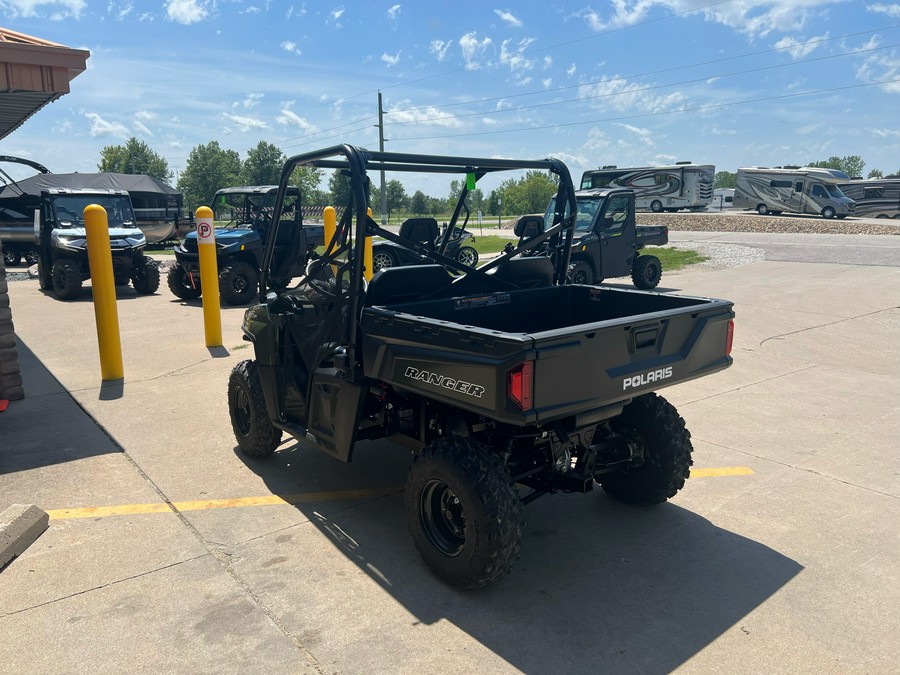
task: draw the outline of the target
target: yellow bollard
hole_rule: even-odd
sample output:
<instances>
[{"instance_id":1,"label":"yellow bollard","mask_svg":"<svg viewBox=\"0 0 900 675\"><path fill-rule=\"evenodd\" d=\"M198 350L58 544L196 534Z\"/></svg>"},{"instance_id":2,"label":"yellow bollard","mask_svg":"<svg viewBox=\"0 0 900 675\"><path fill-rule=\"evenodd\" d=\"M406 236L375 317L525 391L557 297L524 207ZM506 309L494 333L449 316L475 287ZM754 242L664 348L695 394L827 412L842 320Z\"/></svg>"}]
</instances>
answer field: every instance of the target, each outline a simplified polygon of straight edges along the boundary
<instances>
[{"instance_id":1,"label":"yellow bollard","mask_svg":"<svg viewBox=\"0 0 900 675\"><path fill-rule=\"evenodd\" d=\"M366 235L364 245L364 276L366 281L370 281L373 275L373 252L372 237ZM372 208L368 206L367 211L369 218L372 218Z\"/></svg>"},{"instance_id":2,"label":"yellow bollard","mask_svg":"<svg viewBox=\"0 0 900 675\"><path fill-rule=\"evenodd\" d=\"M213 211L208 207L202 206L197 209L195 214L202 295L202 300L206 347L223 347L219 289Z\"/></svg>"},{"instance_id":3,"label":"yellow bollard","mask_svg":"<svg viewBox=\"0 0 900 675\"><path fill-rule=\"evenodd\" d=\"M102 381L124 379L124 372L116 300L114 279L107 214L104 208L96 204L91 204L84 209L84 216L96 325L97 330Z\"/></svg>"},{"instance_id":4,"label":"yellow bollard","mask_svg":"<svg viewBox=\"0 0 900 675\"><path fill-rule=\"evenodd\" d=\"M334 236L336 229L336 212L333 206L327 206L324 210L324 236L326 248L325 252L327 253L331 250L328 246Z\"/></svg>"}]
</instances>

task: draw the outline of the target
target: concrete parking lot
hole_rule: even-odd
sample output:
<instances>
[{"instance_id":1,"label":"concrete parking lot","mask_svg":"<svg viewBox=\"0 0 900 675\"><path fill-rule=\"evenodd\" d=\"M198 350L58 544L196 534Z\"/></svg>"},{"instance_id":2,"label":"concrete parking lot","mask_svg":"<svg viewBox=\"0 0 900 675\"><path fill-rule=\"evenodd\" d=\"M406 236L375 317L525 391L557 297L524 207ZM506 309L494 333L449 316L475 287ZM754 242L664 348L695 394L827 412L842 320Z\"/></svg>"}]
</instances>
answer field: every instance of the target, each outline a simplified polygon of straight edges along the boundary
<instances>
[{"instance_id":1,"label":"concrete parking lot","mask_svg":"<svg viewBox=\"0 0 900 675\"><path fill-rule=\"evenodd\" d=\"M694 437L694 477L670 503L646 510L625 506L601 493L549 496L529 504L521 559L506 580L481 592L459 592L437 581L420 560L407 533L401 494L409 453L388 441L362 445L349 466L290 440L269 460L248 460L235 449L225 395L230 368L253 353L239 334L243 308L223 308L224 349L205 348L200 303L178 301L164 286L153 297L122 290L118 306L126 378L123 384L102 384L90 293L68 304L40 292L35 281L9 283L27 397L0 415L0 510L13 503L35 503L51 514L50 529L0 573L0 662L6 672L467 672L754 673L759 672L892 673L900 662L898 562L900 558L900 250L889 237L854 238L844 255L823 258L810 252L833 244L810 234L791 254L775 239L742 244L764 248L764 260L743 266L664 274L662 291L729 298L737 311L733 368L662 392L678 407ZM871 240L879 259L849 252ZM734 235L683 233L722 242Z\"/></svg>"}]
</instances>

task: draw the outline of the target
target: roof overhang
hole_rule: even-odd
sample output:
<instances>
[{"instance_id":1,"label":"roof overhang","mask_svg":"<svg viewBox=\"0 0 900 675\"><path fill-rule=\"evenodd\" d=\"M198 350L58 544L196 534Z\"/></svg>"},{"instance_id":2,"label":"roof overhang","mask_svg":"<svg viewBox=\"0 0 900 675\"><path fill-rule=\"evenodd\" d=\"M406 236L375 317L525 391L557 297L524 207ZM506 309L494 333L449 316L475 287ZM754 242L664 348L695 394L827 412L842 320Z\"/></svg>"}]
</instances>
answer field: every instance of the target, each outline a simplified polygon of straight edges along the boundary
<instances>
[{"instance_id":1,"label":"roof overhang","mask_svg":"<svg viewBox=\"0 0 900 675\"><path fill-rule=\"evenodd\" d=\"M0 27L0 140L8 135L44 106L70 92L69 82L86 69L86 62L90 55L90 51L71 48Z\"/></svg>"}]
</instances>

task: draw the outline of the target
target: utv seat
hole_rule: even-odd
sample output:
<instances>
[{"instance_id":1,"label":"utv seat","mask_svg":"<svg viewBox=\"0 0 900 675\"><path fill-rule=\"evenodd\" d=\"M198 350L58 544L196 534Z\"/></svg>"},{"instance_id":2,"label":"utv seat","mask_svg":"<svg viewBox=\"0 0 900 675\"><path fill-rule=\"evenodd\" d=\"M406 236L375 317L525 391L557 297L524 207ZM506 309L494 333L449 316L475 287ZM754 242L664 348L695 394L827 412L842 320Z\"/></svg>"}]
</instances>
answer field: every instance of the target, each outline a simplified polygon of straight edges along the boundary
<instances>
[{"instance_id":1,"label":"utv seat","mask_svg":"<svg viewBox=\"0 0 900 675\"><path fill-rule=\"evenodd\" d=\"M421 244L429 248L434 248L439 236L439 229L436 219L432 218L409 218L401 226L398 235L401 239Z\"/></svg>"},{"instance_id":2,"label":"utv seat","mask_svg":"<svg viewBox=\"0 0 900 675\"><path fill-rule=\"evenodd\" d=\"M531 214L520 217L516 223L514 229L514 233L519 239L519 246L526 240L534 237L544 232L544 217L540 214Z\"/></svg>"},{"instance_id":3,"label":"utv seat","mask_svg":"<svg viewBox=\"0 0 900 675\"><path fill-rule=\"evenodd\" d=\"M385 268L376 273L369 282L365 302L366 306L384 306L414 302L423 298L427 295L449 285L451 278L447 271L443 266L435 264Z\"/></svg>"},{"instance_id":4,"label":"utv seat","mask_svg":"<svg viewBox=\"0 0 900 675\"><path fill-rule=\"evenodd\" d=\"M516 256L505 264L491 270L487 273L498 279L509 282L519 288L531 288L550 287L553 282L554 267L550 258L546 256L530 256L526 257Z\"/></svg>"}]
</instances>

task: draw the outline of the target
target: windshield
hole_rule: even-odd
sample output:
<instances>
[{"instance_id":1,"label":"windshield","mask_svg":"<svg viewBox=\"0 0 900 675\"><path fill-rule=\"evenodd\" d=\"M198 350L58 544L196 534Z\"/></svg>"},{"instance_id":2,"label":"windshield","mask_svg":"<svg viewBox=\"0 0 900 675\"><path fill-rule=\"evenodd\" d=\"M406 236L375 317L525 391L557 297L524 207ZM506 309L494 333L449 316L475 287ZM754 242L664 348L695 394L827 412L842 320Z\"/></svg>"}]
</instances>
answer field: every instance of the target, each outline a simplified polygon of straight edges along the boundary
<instances>
[{"instance_id":1,"label":"windshield","mask_svg":"<svg viewBox=\"0 0 900 675\"><path fill-rule=\"evenodd\" d=\"M602 198L576 198L576 204L577 214L575 230L578 232L585 233L591 231L596 214L602 207L605 200ZM552 221L556 203L556 197L552 198L544 215L544 221L549 225ZM567 207L565 216L569 215Z\"/></svg>"},{"instance_id":2,"label":"windshield","mask_svg":"<svg viewBox=\"0 0 900 675\"><path fill-rule=\"evenodd\" d=\"M836 198L842 198L846 196L840 189L837 185L825 185L825 188L830 196Z\"/></svg>"},{"instance_id":3,"label":"windshield","mask_svg":"<svg viewBox=\"0 0 900 675\"><path fill-rule=\"evenodd\" d=\"M215 219L218 225L227 228L249 228L259 225L267 225L271 222L276 194L274 189L268 193L225 193L217 195L215 199ZM286 194L284 202L282 220L293 218L300 196L296 194Z\"/></svg>"},{"instance_id":4,"label":"windshield","mask_svg":"<svg viewBox=\"0 0 900 675\"><path fill-rule=\"evenodd\" d=\"M83 212L86 207L92 204L98 204L106 210L109 227L134 227L134 217L129 197L122 195L55 195L50 198L58 221L65 226L84 226Z\"/></svg>"}]
</instances>

